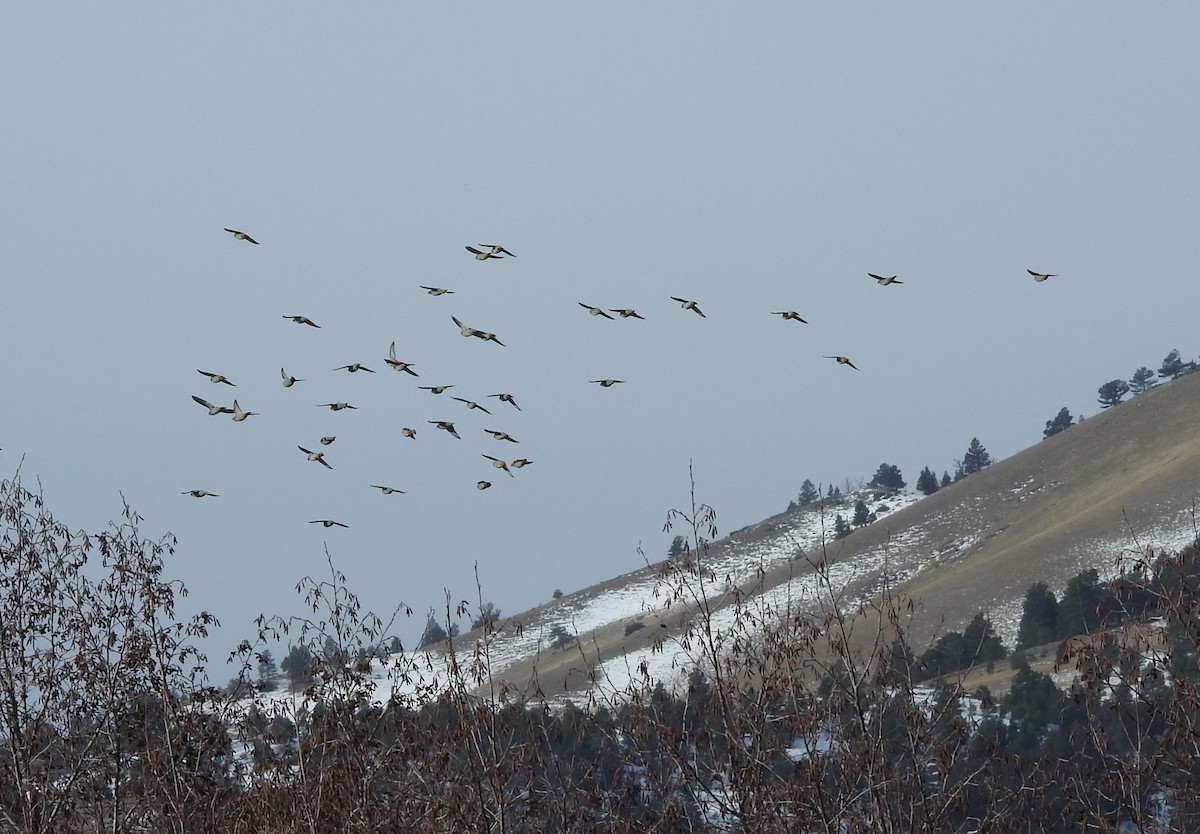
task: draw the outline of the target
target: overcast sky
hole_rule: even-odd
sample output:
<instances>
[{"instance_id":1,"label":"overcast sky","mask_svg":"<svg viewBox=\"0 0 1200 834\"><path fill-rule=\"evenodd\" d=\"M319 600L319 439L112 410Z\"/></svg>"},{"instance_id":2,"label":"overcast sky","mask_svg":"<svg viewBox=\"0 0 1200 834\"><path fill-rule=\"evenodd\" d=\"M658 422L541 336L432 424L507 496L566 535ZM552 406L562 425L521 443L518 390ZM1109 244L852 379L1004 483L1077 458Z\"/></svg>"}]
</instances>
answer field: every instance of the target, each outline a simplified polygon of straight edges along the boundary
<instances>
[{"instance_id":1,"label":"overcast sky","mask_svg":"<svg viewBox=\"0 0 1200 834\"><path fill-rule=\"evenodd\" d=\"M898 465L912 486L922 466L951 471L974 435L998 458L1032 445L1061 406L1091 416L1100 384L1159 363L1172 348L1197 355L1195 247L1200 196L1199 7L1193 4L756 4L752 13L728 4L377 4L357 8L307 3L97 6L23 3L0 14L0 246L4 259L0 320L0 474L41 482L49 508L72 527L97 529L120 515L121 493L145 518L143 534L179 536L170 571L192 590L184 608L218 615L220 653L250 633L255 615L300 613L297 579L326 573L324 545L367 607L383 612L404 601L419 612L398 631L411 642L444 592L473 600L476 562L485 596L508 614L629 570L666 553L665 513L688 502L688 462L723 534L784 509L804 481L868 480L882 461ZM191 396L262 413L241 422L207 415ZM578 304L637 308L645 321L593 319ZM464 245L502 244L517 257L476 262ZM421 377L393 372L383 361L391 341ZM498 335L504 346L461 336L450 317ZM510 479L481 455L533 460ZM331 471L304 458L325 434ZM196 369L226 374L238 387L211 384ZM903 284L880 287L866 273L898 274ZM706 318L680 308L671 295L697 300ZM337 414L316 405L334 400L359 406ZM469 411L453 394L479 402L494 416ZM417 285L449 287L455 294L431 298ZM248 231L261 245L235 240L223 227ZM494 440L483 429L507 430L519 445ZM460 441L428 420L454 420ZM307 380L284 389L279 368ZM317 518L339 519L348 530L308 524ZM511 391L521 411L487 395ZM332 370L359 361L376 374ZM808 325L770 315L796 309ZM859 372L822 357L847 354ZM438 397L416 386L454 384ZM1058 275L1035 284L1026 268ZM309 315L320 330L283 319Z\"/></svg>"}]
</instances>

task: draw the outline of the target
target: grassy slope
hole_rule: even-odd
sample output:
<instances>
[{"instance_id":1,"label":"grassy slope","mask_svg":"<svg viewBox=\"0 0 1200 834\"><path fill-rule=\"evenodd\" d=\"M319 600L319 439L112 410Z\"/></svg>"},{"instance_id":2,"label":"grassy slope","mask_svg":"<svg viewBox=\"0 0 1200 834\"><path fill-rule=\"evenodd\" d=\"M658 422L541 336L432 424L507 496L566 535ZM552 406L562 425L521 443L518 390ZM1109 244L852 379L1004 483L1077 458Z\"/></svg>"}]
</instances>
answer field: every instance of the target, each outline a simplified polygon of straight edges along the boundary
<instances>
[{"instance_id":1,"label":"grassy slope","mask_svg":"<svg viewBox=\"0 0 1200 834\"><path fill-rule=\"evenodd\" d=\"M990 612L996 622L1009 622L1008 643L1027 587L1040 580L1057 589L1086 565L1110 572L1119 553L1162 543L1161 534L1178 543L1181 532L1193 531L1193 502L1200 494L1200 432L1196 414L1200 399L1200 372L1151 391L1041 442L828 547L834 562L851 562L869 551L887 547L891 569L910 578L897 588L922 604L910 627L918 651L942 630L958 630L978 611ZM535 661L541 691L548 695L581 686L586 678L587 664L577 651L544 654ZM645 644L664 633L651 618L646 629L626 638L621 622L599 631L587 650L608 657ZM846 588L845 601L869 594L878 587L878 575L864 571ZM772 536L780 515L734 533L740 542ZM527 692L534 662L520 662L503 676ZM765 576L766 587L786 582L800 563L794 562ZM622 584L622 576L573 597ZM673 632L679 616L673 615L668 622Z\"/></svg>"}]
</instances>

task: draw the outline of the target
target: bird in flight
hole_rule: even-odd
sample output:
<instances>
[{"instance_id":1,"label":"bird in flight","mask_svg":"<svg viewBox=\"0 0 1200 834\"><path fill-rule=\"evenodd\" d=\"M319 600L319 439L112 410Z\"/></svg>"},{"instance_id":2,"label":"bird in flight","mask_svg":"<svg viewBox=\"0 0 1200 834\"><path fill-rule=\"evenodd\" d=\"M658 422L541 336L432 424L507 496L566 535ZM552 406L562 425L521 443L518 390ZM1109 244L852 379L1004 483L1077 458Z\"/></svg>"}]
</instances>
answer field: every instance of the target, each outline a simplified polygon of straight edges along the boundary
<instances>
[{"instance_id":1,"label":"bird in flight","mask_svg":"<svg viewBox=\"0 0 1200 834\"><path fill-rule=\"evenodd\" d=\"M492 483L488 481L484 480L479 480L476 484L477 489L481 490L485 490L491 487Z\"/></svg>"},{"instance_id":2,"label":"bird in flight","mask_svg":"<svg viewBox=\"0 0 1200 834\"><path fill-rule=\"evenodd\" d=\"M465 325L455 317L451 316L452 320L460 329L461 336L467 337L481 335L483 332L476 329Z\"/></svg>"},{"instance_id":3,"label":"bird in flight","mask_svg":"<svg viewBox=\"0 0 1200 834\"><path fill-rule=\"evenodd\" d=\"M605 388L611 387L616 384L620 384L624 382L623 380L613 379L600 379L598 380L592 380L589 382L598 384Z\"/></svg>"},{"instance_id":4,"label":"bird in flight","mask_svg":"<svg viewBox=\"0 0 1200 834\"><path fill-rule=\"evenodd\" d=\"M224 230L231 233L236 240L244 240L256 245L258 245L258 241L254 240L251 236L241 231L225 228Z\"/></svg>"},{"instance_id":5,"label":"bird in flight","mask_svg":"<svg viewBox=\"0 0 1200 834\"><path fill-rule=\"evenodd\" d=\"M602 317L612 320L613 318L601 308L592 306L579 301L579 305L588 311L591 316Z\"/></svg>"},{"instance_id":6,"label":"bird in flight","mask_svg":"<svg viewBox=\"0 0 1200 834\"><path fill-rule=\"evenodd\" d=\"M772 312L773 315L780 315L785 320L794 320L803 323L807 323L797 312L793 310L788 311Z\"/></svg>"},{"instance_id":7,"label":"bird in flight","mask_svg":"<svg viewBox=\"0 0 1200 834\"><path fill-rule=\"evenodd\" d=\"M628 308L609 308L609 311L616 313L623 318L635 318L644 320L644 317L637 313L636 309Z\"/></svg>"},{"instance_id":8,"label":"bird in flight","mask_svg":"<svg viewBox=\"0 0 1200 834\"><path fill-rule=\"evenodd\" d=\"M512 461L510 465L515 468L519 469L523 467L532 463L532 461L527 459L522 458Z\"/></svg>"},{"instance_id":9,"label":"bird in flight","mask_svg":"<svg viewBox=\"0 0 1200 834\"><path fill-rule=\"evenodd\" d=\"M315 524L320 524L326 528L330 528L336 526L348 529L348 525L331 519L310 520L308 523Z\"/></svg>"},{"instance_id":10,"label":"bird in flight","mask_svg":"<svg viewBox=\"0 0 1200 834\"><path fill-rule=\"evenodd\" d=\"M380 489L383 495L401 494L405 494L405 491L393 487L382 485L370 485L374 488Z\"/></svg>"},{"instance_id":11,"label":"bird in flight","mask_svg":"<svg viewBox=\"0 0 1200 834\"><path fill-rule=\"evenodd\" d=\"M363 371L371 373L376 373L372 370L361 363L353 363L335 368L334 370L346 370L350 373L355 373L359 371Z\"/></svg>"},{"instance_id":12,"label":"bird in flight","mask_svg":"<svg viewBox=\"0 0 1200 834\"><path fill-rule=\"evenodd\" d=\"M886 286L894 283L899 284L905 282L897 280L897 275L889 276L883 276L871 273L868 273L869 277L874 279L882 286Z\"/></svg>"},{"instance_id":13,"label":"bird in flight","mask_svg":"<svg viewBox=\"0 0 1200 834\"><path fill-rule=\"evenodd\" d=\"M224 413L233 414L234 410L228 407L215 405L193 394L192 399L199 404L208 409L208 415L213 416Z\"/></svg>"},{"instance_id":14,"label":"bird in flight","mask_svg":"<svg viewBox=\"0 0 1200 834\"><path fill-rule=\"evenodd\" d=\"M237 387L228 378L221 374L209 372L197 369L197 372L209 378L212 383L222 383L227 385Z\"/></svg>"},{"instance_id":15,"label":"bird in flight","mask_svg":"<svg viewBox=\"0 0 1200 834\"><path fill-rule=\"evenodd\" d=\"M436 395L444 392L451 387L454 387L452 383L447 385L427 386L417 386L421 390L427 390Z\"/></svg>"},{"instance_id":16,"label":"bird in flight","mask_svg":"<svg viewBox=\"0 0 1200 834\"><path fill-rule=\"evenodd\" d=\"M236 398L233 403L232 420L238 422L243 421L250 416L254 416L259 415L259 413L250 411L242 410Z\"/></svg>"},{"instance_id":17,"label":"bird in flight","mask_svg":"<svg viewBox=\"0 0 1200 834\"><path fill-rule=\"evenodd\" d=\"M521 410L519 405L515 401L513 395L506 393L489 394L488 397L498 398L502 402L506 402L510 404L518 410Z\"/></svg>"},{"instance_id":18,"label":"bird in flight","mask_svg":"<svg viewBox=\"0 0 1200 834\"><path fill-rule=\"evenodd\" d=\"M301 451L306 454L308 461L312 461L320 463L328 469L332 470L332 466L324 459L325 451L319 451L315 452L300 446L296 447Z\"/></svg>"},{"instance_id":19,"label":"bird in flight","mask_svg":"<svg viewBox=\"0 0 1200 834\"><path fill-rule=\"evenodd\" d=\"M512 471L508 468L508 463L501 459L486 454L482 454L483 457L492 461L495 468L501 469L514 478Z\"/></svg>"},{"instance_id":20,"label":"bird in flight","mask_svg":"<svg viewBox=\"0 0 1200 834\"><path fill-rule=\"evenodd\" d=\"M336 436L324 436L320 438L319 443L324 446L330 445L336 440Z\"/></svg>"},{"instance_id":21,"label":"bird in flight","mask_svg":"<svg viewBox=\"0 0 1200 834\"><path fill-rule=\"evenodd\" d=\"M675 301L680 302L683 309L690 309L702 317L706 317L697 305L697 301L676 297L670 297Z\"/></svg>"},{"instance_id":22,"label":"bird in flight","mask_svg":"<svg viewBox=\"0 0 1200 834\"><path fill-rule=\"evenodd\" d=\"M825 356L822 358L828 358L835 359L840 365L847 365L855 370L859 370L851 361L848 357L834 355L836 356Z\"/></svg>"},{"instance_id":23,"label":"bird in flight","mask_svg":"<svg viewBox=\"0 0 1200 834\"><path fill-rule=\"evenodd\" d=\"M346 402L336 402L334 403L318 404L318 407L327 407L334 411L338 411L348 409L352 409L356 410L358 408Z\"/></svg>"},{"instance_id":24,"label":"bird in flight","mask_svg":"<svg viewBox=\"0 0 1200 834\"><path fill-rule=\"evenodd\" d=\"M476 260L484 261L488 259L502 259L504 256L494 251L489 251L485 252L470 246L466 246L465 248L474 255Z\"/></svg>"},{"instance_id":25,"label":"bird in flight","mask_svg":"<svg viewBox=\"0 0 1200 834\"><path fill-rule=\"evenodd\" d=\"M181 494L190 496L195 498L212 497L219 497L219 495L202 489L194 489L192 490L183 491Z\"/></svg>"},{"instance_id":26,"label":"bird in flight","mask_svg":"<svg viewBox=\"0 0 1200 834\"><path fill-rule=\"evenodd\" d=\"M490 254L495 255L507 255L511 257L516 257L515 255L501 246L490 244L479 244L479 246L490 250Z\"/></svg>"},{"instance_id":27,"label":"bird in flight","mask_svg":"<svg viewBox=\"0 0 1200 834\"><path fill-rule=\"evenodd\" d=\"M281 366L280 372L281 374L283 387L288 388L293 386L297 381L306 381L301 378L297 378L286 373L284 369Z\"/></svg>"},{"instance_id":28,"label":"bird in flight","mask_svg":"<svg viewBox=\"0 0 1200 834\"><path fill-rule=\"evenodd\" d=\"M447 294L454 294L454 291L444 288L419 285L420 288L426 291L430 296L439 296Z\"/></svg>"},{"instance_id":29,"label":"bird in flight","mask_svg":"<svg viewBox=\"0 0 1200 834\"><path fill-rule=\"evenodd\" d=\"M453 397L452 399L466 404L468 409L477 409L485 413L491 415L490 411L474 402L461 397Z\"/></svg>"},{"instance_id":30,"label":"bird in flight","mask_svg":"<svg viewBox=\"0 0 1200 834\"><path fill-rule=\"evenodd\" d=\"M1039 273L1029 269L1026 271L1033 277L1036 282L1043 282L1052 277L1056 277L1056 274L1051 274Z\"/></svg>"},{"instance_id":31,"label":"bird in flight","mask_svg":"<svg viewBox=\"0 0 1200 834\"><path fill-rule=\"evenodd\" d=\"M485 432L493 436L495 439L515 443L519 442L510 435L505 432L495 430L485 429Z\"/></svg>"},{"instance_id":32,"label":"bird in flight","mask_svg":"<svg viewBox=\"0 0 1200 834\"><path fill-rule=\"evenodd\" d=\"M414 376L419 376L412 368L411 363L404 362L397 359L395 349L395 340L390 344L388 356L384 361L395 370L399 372L406 372Z\"/></svg>"},{"instance_id":33,"label":"bird in flight","mask_svg":"<svg viewBox=\"0 0 1200 834\"><path fill-rule=\"evenodd\" d=\"M403 427L402 430L402 435L405 437L415 439L416 435L416 429L407 427Z\"/></svg>"},{"instance_id":34,"label":"bird in flight","mask_svg":"<svg viewBox=\"0 0 1200 834\"><path fill-rule=\"evenodd\" d=\"M302 315L284 315L282 317L298 324L307 325L314 328L321 328L316 323L307 317Z\"/></svg>"},{"instance_id":35,"label":"bird in flight","mask_svg":"<svg viewBox=\"0 0 1200 834\"><path fill-rule=\"evenodd\" d=\"M448 421L426 421L429 423L435 425L436 428L446 431L458 439L462 439L457 432L453 423Z\"/></svg>"}]
</instances>

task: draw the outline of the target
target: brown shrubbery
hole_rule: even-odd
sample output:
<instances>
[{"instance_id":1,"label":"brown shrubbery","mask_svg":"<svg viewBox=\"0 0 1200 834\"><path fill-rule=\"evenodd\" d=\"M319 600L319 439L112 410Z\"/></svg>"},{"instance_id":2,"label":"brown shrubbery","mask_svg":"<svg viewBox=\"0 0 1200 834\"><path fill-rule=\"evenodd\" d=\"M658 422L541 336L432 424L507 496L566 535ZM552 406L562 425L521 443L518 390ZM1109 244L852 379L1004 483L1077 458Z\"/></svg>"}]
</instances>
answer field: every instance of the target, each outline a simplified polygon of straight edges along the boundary
<instances>
[{"instance_id":1,"label":"brown shrubbery","mask_svg":"<svg viewBox=\"0 0 1200 834\"><path fill-rule=\"evenodd\" d=\"M72 532L16 481L0 481L0 827L22 832L666 832L719 830L774 832L1200 831L1200 676L1197 665L1200 564L1195 547L1137 565L1143 622L1071 642L1062 662L1079 668L1078 682L1061 692L1049 678L1022 666L999 704L948 681L924 688L912 685L916 648L907 643L912 604L888 590L866 603L840 598L824 552L810 561L819 603L808 613L773 605L750 589L724 588L716 599L704 564L716 514L700 503L668 519L690 534L687 550L661 567L675 602L692 614L687 632L661 636L659 648L685 651L700 662L677 691L645 675L617 696L594 694L585 709L502 688L491 673L490 646L498 630L519 625L489 621L475 643L451 641L447 666L418 668L409 654L380 652L391 625L363 610L332 563L329 580L300 582L307 617L260 620L258 634L237 651L247 682L263 653L285 638L310 659L303 692L244 698L205 685L204 660L191 645L216 623L204 615L180 623L173 610L182 587L163 576L173 540L142 538L132 509L102 534Z\"/></svg>"}]
</instances>

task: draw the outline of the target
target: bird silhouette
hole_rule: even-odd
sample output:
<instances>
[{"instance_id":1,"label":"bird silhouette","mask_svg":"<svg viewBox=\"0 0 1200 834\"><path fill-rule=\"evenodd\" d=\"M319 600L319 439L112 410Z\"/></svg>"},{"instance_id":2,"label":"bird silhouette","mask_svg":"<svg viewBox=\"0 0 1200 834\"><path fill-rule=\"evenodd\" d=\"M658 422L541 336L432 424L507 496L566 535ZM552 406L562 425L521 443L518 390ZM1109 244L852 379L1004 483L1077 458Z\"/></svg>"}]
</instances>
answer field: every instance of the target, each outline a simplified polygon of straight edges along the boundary
<instances>
[{"instance_id":1,"label":"bird silhouette","mask_svg":"<svg viewBox=\"0 0 1200 834\"><path fill-rule=\"evenodd\" d=\"M477 409L487 414L492 414L489 410L472 401L459 397L453 397L451 399L464 403L469 410Z\"/></svg>"},{"instance_id":2,"label":"bird silhouette","mask_svg":"<svg viewBox=\"0 0 1200 834\"><path fill-rule=\"evenodd\" d=\"M197 369L197 372L209 378L212 383L222 383L230 386L237 387L228 378L221 374L209 372Z\"/></svg>"},{"instance_id":3,"label":"bird silhouette","mask_svg":"<svg viewBox=\"0 0 1200 834\"><path fill-rule=\"evenodd\" d=\"M591 316L598 317L603 317L612 321L613 318L601 308L589 305L582 302L578 302L580 306L587 310Z\"/></svg>"},{"instance_id":4,"label":"bird silhouette","mask_svg":"<svg viewBox=\"0 0 1200 834\"><path fill-rule=\"evenodd\" d=\"M319 451L315 452L300 446L296 447L307 455L307 460L317 462L324 466L328 469L332 470L332 466L324 459L325 451Z\"/></svg>"},{"instance_id":5,"label":"bird silhouette","mask_svg":"<svg viewBox=\"0 0 1200 834\"><path fill-rule=\"evenodd\" d=\"M243 410L235 398L233 405L232 420L238 422L244 421L250 416L255 416L260 413Z\"/></svg>"},{"instance_id":6,"label":"bird silhouette","mask_svg":"<svg viewBox=\"0 0 1200 834\"><path fill-rule=\"evenodd\" d=\"M404 362L397 359L395 349L395 340L390 345L388 355L385 361L390 367L399 372L406 372L414 376L419 376L412 368L411 363Z\"/></svg>"},{"instance_id":7,"label":"bird silhouette","mask_svg":"<svg viewBox=\"0 0 1200 834\"><path fill-rule=\"evenodd\" d=\"M320 326L306 316L300 315L284 315L282 317L295 323L309 326L315 328L320 328Z\"/></svg>"},{"instance_id":8,"label":"bird silhouette","mask_svg":"<svg viewBox=\"0 0 1200 834\"><path fill-rule=\"evenodd\" d=\"M219 495L202 489L193 489L191 490L183 491L181 494L190 496L195 498L212 497L219 497Z\"/></svg>"},{"instance_id":9,"label":"bird silhouette","mask_svg":"<svg viewBox=\"0 0 1200 834\"><path fill-rule=\"evenodd\" d=\"M697 305L697 301L676 297L670 297L675 301L680 302L683 309L690 309L702 317L706 317Z\"/></svg>"},{"instance_id":10,"label":"bird silhouette","mask_svg":"<svg viewBox=\"0 0 1200 834\"><path fill-rule=\"evenodd\" d=\"M1029 269L1026 271L1033 277L1036 282L1043 282L1052 277L1057 277L1053 274L1039 273Z\"/></svg>"},{"instance_id":11,"label":"bird silhouette","mask_svg":"<svg viewBox=\"0 0 1200 834\"><path fill-rule=\"evenodd\" d=\"M310 524L320 524L327 529L335 526L349 529L348 525L331 519L318 519L309 521Z\"/></svg>"},{"instance_id":12,"label":"bird silhouette","mask_svg":"<svg viewBox=\"0 0 1200 834\"><path fill-rule=\"evenodd\" d=\"M435 425L436 428L446 431L458 439L462 439L455 429L454 423L449 421L426 421L429 423Z\"/></svg>"},{"instance_id":13,"label":"bird silhouette","mask_svg":"<svg viewBox=\"0 0 1200 834\"><path fill-rule=\"evenodd\" d=\"M197 396L192 395L192 399L199 404L208 409L208 415L213 416L226 413L233 414L234 410L228 407L215 405Z\"/></svg>"},{"instance_id":14,"label":"bird silhouette","mask_svg":"<svg viewBox=\"0 0 1200 834\"><path fill-rule=\"evenodd\" d=\"M422 289L432 296L439 296L447 294L454 294L454 291L444 288L434 287L421 285L418 287Z\"/></svg>"},{"instance_id":15,"label":"bird silhouette","mask_svg":"<svg viewBox=\"0 0 1200 834\"><path fill-rule=\"evenodd\" d=\"M231 233L236 240L244 240L256 245L259 243L249 235L241 231L228 228L224 228L224 230Z\"/></svg>"},{"instance_id":16,"label":"bird silhouette","mask_svg":"<svg viewBox=\"0 0 1200 834\"><path fill-rule=\"evenodd\" d=\"M900 284L905 282L897 280L897 275L889 276L883 276L871 273L868 273L869 277L873 278L882 286L886 286L892 284Z\"/></svg>"},{"instance_id":17,"label":"bird silhouette","mask_svg":"<svg viewBox=\"0 0 1200 834\"><path fill-rule=\"evenodd\" d=\"M489 394L488 397L498 398L502 402L507 402L518 410L521 410L519 405L515 401L513 395L506 393Z\"/></svg>"},{"instance_id":18,"label":"bird silhouette","mask_svg":"<svg viewBox=\"0 0 1200 834\"><path fill-rule=\"evenodd\" d=\"M284 369L281 367L280 371L283 387L288 388L292 387L297 381L306 381L301 378L297 378L286 373Z\"/></svg>"},{"instance_id":19,"label":"bird silhouette","mask_svg":"<svg viewBox=\"0 0 1200 834\"><path fill-rule=\"evenodd\" d=\"M589 382L598 384L605 388L611 387L616 384L620 384L624 382L623 380L615 379L600 379L598 380L592 380Z\"/></svg>"},{"instance_id":20,"label":"bird silhouette","mask_svg":"<svg viewBox=\"0 0 1200 834\"><path fill-rule=\"evenodd\" d=\"M785 320L793 320L802 323L807 323L795 310L789 310L790 311L773 312L772 315L780 315Z\"/></svg>"},{"instance_id":21,"label":"bird silhouette","mask_svg":"<svg viewBox=\"0 0 1200 834\"><path fill-rule=\"evenodd\" d=\"M373 483L372 487L380 490L384 495L401 494L405 494L405 491L393 487L381 485L374 485Z\"/></svg>"},{"instance_id":22,"label":"bird silhouette","mask_svg":"<svg viewBox=\"0 0 1200 834\"><path fill-rule=\"evenodd\" d=\"M851 361L850 359L844 356L838 356L825 356L822 358L828 358L835 359L839 364L846 365L856 370L859 370Z\"/></svg>"}]
</instances>

